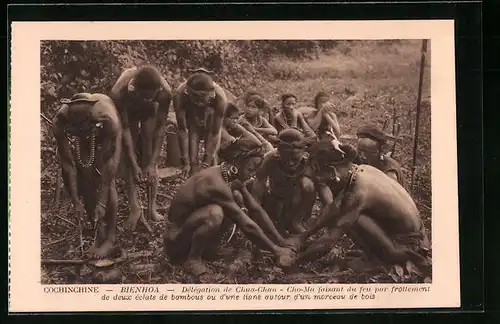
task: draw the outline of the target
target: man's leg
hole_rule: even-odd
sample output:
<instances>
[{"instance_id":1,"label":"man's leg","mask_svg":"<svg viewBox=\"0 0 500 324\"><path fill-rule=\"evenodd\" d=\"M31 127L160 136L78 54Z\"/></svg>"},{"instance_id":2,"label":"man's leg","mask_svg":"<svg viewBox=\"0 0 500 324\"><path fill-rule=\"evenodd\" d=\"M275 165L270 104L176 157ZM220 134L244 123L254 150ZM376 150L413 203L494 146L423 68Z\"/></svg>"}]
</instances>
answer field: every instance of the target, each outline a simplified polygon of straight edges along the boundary
<instances>
[{"instance_id":1,"label":"man's leg","mask_svg":"<svg viewBox=\"0 0 500 324\"><path fill-rule=\"evenodd\" d=\"M199 148L200 138L198 128L193 126L189 128L188 134L189 140L189 156L191 168L191 175L199 171Z\"/></svg>"},{"instance_id":2,"label":"man's leg","mask_svg":"<svg viewBox=\"0 0 500 324\"><path fill-rule=\"evenodd\" d=\"M314 204L316 196L316 191L315 186L312 180L307 177L302 177L299 181L299 185L297 189L292 200L292 207L289 211L293 211L290 216L291 216L291 222L289 230L294 234L299 234L306 231L305 227L303 225L303 221L307 221L310 217L312 212L312 208Z\"/></svg>"},{"instance_id":3,"label":"man's leg","mask_svg":"<svg viewBox=\"0 0 500 324\"><path fill-rule=\"evenodd\" d=\"M112 250L116 241L116 236L118 197L116 187L116 182L114 179L111 185L108 199L108 203L105 217L104 222L100 222L98 231L103 233L98 234L103 237L102 239L103 243L96 249L95 254L96 257L101 258L106 257Z\"/></svg>"},{"instance_id":4,"label":"man's leg","mask_svg":"<svg viewBox=\"0 0 500 324\"><path fill-rule=\"evenodd\" d=\"M370 217L367 215L360 215L356 225L356 232L358 235L365 243L364 245L370 247L370 252L372 252L382 261L388 265L403 264L410 260L416 263L420 263L423 261L423 257L419 255L409 247L396 246L391 238L387 234L382 227Z\"/></svg>"},{"instance_id":5,"label":"man's leg","mask_svg":"<svg viewBox=\"0 0 500 324\"><path fill-rule=\"evenodd\" d=\"M159 183L159 176L158 167L156 166L154 178L151 184L148 184L148 186L151 186L151 191L152 192L148 192L148 198L151 202L151 206L150 207L148 203L148 209L151 208L151 213L147 214L151 216L151 220L155 222L159 222L164 221L165 217L157 212L157 198ZM149 197L150 193L151 193L151 198Z\"/></svg>"},{"instance_id":6,"label":"man's leg","mask_svg":"<svg viewBox=\"0 0 500 324\"><path fill-rule=\"evenodd\" d=\"M137 225L137 223L141 215L141 209L138 200L138 196L137 183L136 183L131 169L128 166L126 171L127 181L127 194L128 196L130 213L127 220L124 225L125 228L130 231L134 231Z\"/></svg>"},{"instance_id":7,"label":"man's leg","mask_svg":"<svg viewBox=\"0 0 500 324\"><path fill-rule=\"evenodd\" d=\"M202 207L194 212L185 224L180 229L179 235L184 235L183 232L192 231L191 245L187 260L185 263L185 267L187 271L198 277L203 274L209 272L202 260L202 255L205 249L216 237L219 232L224 216L223 210L220 206L213 204Z\"/></svg>"}]
</instances>

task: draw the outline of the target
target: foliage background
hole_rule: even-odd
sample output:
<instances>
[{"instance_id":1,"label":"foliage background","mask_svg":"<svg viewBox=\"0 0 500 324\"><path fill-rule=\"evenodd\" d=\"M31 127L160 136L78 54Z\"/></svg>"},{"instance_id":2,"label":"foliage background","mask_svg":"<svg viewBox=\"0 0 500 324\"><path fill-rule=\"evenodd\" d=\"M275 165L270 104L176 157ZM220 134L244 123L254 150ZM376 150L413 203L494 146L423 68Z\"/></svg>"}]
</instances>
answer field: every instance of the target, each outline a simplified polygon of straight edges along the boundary
<instances>
[{"instance_id":1,"label":"foliage background","mask_svg":"<svg viewBox=\"0 0 500 324\"><path fill-rule=\"evenodd\" d=\"M344 41L261 41L196 40L188 41L41 41L41 112L50 119L59 107L59 99L72 96L75 92L95 92L108 93L114 83L124 69L148 63L156 65L174 89L188 77L190 68L204 67L215 71L216 82L240 97L249 87L260 91L278 108L280 95L285 92L292 92L299 96L299 105L311 105L316 92L321 90L330 93L344 133L354 135L356 130L364 122L375 122L383 125L386 120L391 121L395 110L402 129L402 142L398 144L396 157L404 166L406 175L410 178L415 114L420 64L420 40ZM74 231L70 213L64 204L56 212L52 204L58 166L55 154L55 143L45 120L41 119L42 127L41 155L42 225L43 256L68 258L76 255L77 239L67 233ZM432 202L431 187L430 45L425 67L420 132L414 184L412 193L422 213L426 227L430 230L430 214ZM69 281L68 269L48 269L44 279L48 282ZM163 209L168 208L169 201L179 183L173 180L164 184ZM132 238L123 243L133 250L151 249ZM126 198L120 198L119 218L124 219L127 213ZM142 242L159 248L162 242ZM137 282L137 278L124 275L129 282ZM161 237L161 226L157 226L156 235ZM344 276L341 281L351 280ZM413 280L410 276L404 280Z\"/></svg>"}]
</instances>

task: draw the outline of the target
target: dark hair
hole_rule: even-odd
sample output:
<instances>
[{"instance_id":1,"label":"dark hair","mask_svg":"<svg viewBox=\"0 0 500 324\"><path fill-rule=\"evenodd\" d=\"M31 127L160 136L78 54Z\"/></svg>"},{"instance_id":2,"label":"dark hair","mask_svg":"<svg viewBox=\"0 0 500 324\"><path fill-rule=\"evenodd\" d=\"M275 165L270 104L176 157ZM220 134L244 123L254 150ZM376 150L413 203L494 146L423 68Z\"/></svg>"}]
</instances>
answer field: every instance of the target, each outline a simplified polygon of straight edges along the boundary
<instances>
[{"instance_id":1,"label":"dark hair","mask_svg":"<svg viewBox=\"0 0 500 324\"><path fill-rule=\"evenodd\" d=\"M151 65L146 65L139 67L137 72L135 76L135 86L140 89L151 90L158 89L162 82L160 73L157 68Z\"/></svg>"},{"instance_id":2,"label":"dark hair","mask_svg":"<svg viewBox=\"0 0 500 324\"><path fill-rule=\"evenodd\" d=\"M235 114L240 114L241 112L240 110L234 103L230 102L227 105L226 109L224 113L224 118L226 118Z\"/></svg>"},{"instance_id":3,"label":"dark hair","mask_svg":"<svg viewBox=\"0 0 500 324\"><path fill-rule=\"evenodd\" d=\"M308 148L308 152L311 158L312 159L316 160L321 164L338 164L351 162L357 159L358 155L357 151L355 147L349 144L340 144L339 146L345 153L345 155L338 151L334 149L330 139L323 139L314 143Z\"/></svg>"},{"instance_id":4,"label":"dark hair","mask_svg":"<svg viewBox=\"0 0 500 324\"><path fill-rule=\"evenodd\" d=\"M327 93L323 91L319 91L315 96L314 101L314 107L316 107L317 109L319 99L323 97L327 97L328 99L329 95Z\"/></svg>"},{"instance_id":5,"label":"dark hair","mask_svg":"<svg viewBox=\"0 0 500 324\"><path fill-rule=\"evenodd\" d=\"M213 79L209 74L203 73L196 73L192 75L187 79L187 86L192 89L198 91L209 91L214 89Z\"/></svg>"},{"instance_id":6,"label":"dark hair","mask_svg":"<svg viewBox=\"0 0 500 324\"><path fill-rule=\"evenodd\" d=\"M291 98L295 98L297 101L297 97L294 94L290 93L286 93L282 95L281 98L282 104L286 99Z\"/></svg>"}]
</instances>

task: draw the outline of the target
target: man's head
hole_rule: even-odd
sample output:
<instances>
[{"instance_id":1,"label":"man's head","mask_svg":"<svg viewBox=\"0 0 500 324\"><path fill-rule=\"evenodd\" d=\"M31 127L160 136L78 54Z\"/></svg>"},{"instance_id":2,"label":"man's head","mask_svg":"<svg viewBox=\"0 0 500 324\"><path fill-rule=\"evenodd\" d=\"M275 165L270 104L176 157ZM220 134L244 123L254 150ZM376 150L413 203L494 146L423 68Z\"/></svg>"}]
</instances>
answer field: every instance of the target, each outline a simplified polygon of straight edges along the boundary
<instances>
[{"instance_id":1,"label":"man's head","mask_svg":"<svg viewBox=\"0 0 500 324\"><path fill-rule=\"evenodd\" d=\"M279 133L278 138L279 141L278 146L278 151L281 158L287 166L292 167L297 166L302 161L304 157L306 152L307 142L303 133L298 130L290 128L291 129L286 129Z\"/></svg>"},{"instance_id":2,"label":"man's head","mask_svg":"<svg viewBox=\"0 0 500 324\"><path fill-rule=\"evenodd\" d=\"M357 133L358 139L357 148L360 153L361 159L365 159L368 163L372 163L380 159L380 156L383 152L384 146L386 143L388 138L386 134L379 128L376 125L370 124L360 127Z\"/></svg>"},{"instance_id":3,"label":"man's head","mask_svg":"<svg viewBox=\"0 0 500 324\"><path fill-rule=\"evenodd\" d=\"M281 98L282 102L282 107L284 111L290 114L295 110L295 107L297 103L297 97L294 95L290 93L285 93L287 94L283 94Z\"/></svg>"},{"instance_id":4,"label":"man's head","mask_svg":"<svg viewBox=\"0 0 500 324\"><path fill-rule=\"evenodd\" d=\"M156 67L149 65L144 65L146 66L139 67L135 75L129 83L128 87L128 91L131 96L132 100L142 104L147 104L151 105L152 102L154 102L158 94L162 89L162 78L160 73Z\"/></svg>"},{"instance_id":5,"label":"man's head","mask_svg":"<svg viewBox=\"0 0 500 324\"><path fill-rule=\"evenodd\" d=\"M224 115L223 123L224 125L227 129L231 129L235 127L238 122L241 113L239 109L236 105L232 103L228 103Z\"/></svg>"},{"instance_id":6,"label":"man's head","mask_svg":"<svg viewBox=\"0 0 500 324\"><path fill-rule=\"evenodd\" d=\"M255 118L259 116L260 116L261 112L265 107L265 103L261 95L258 93L254 91L250 91L248 92L247 92L244 98L245 104L245 115L250 118Z\"/></svg>"},{"instance_id":7,"label":"man's head","mask_svg":"<svg viewBox=\"0 0 500 324\"><path fill-rule=\"evenodd\" d=\"M352 145L346 144L340 144L340 148L343 152L336 149L332 140L328 139L322 139L322 140L314 143L308 148L309 158L309 162L315 174L315 178L319 181L330 181L336 178L339 174L339 170L348 169L357 156L357 151Z\"/></svg>"},{"instance_id":8,"label":"man's head","mask_svg":"<svg viewBox=\"0 0 500 324\"><path fill-rule=\"evenodd\" d=\"M323 104L329 101L329 96L326 92L322 91L321 91L317 93L314 99L314 106L318 109L320 109Z\"/></svg>"},{"instance_id":9,"label":"man's head","mask_svg":"<svg viewBox=\"0 0 500 324\"><path fill-rule=\"evenodd\" d=\"M93 130L98 126L99 122L97 122L91 112L90 107L94 104L85 102L75 102L69 104L67 108L67 114L66 131L71 135L81 137L86 137L91 135ZM78 93L71 97L69 101L84 99L88 99L91 95L88 93Z\"/></svg>"},{"instance_id":10,"label":"man's head","mask_svg":"<svg viewBox=\"0 0 500 324\"><path fill-rule=\"evenodd\" d=\"M186 83L186 88L185 92L191 102L195 105L200 107L204 106L208 106L215 97L215 87L214 82L212 76L207 73L201 72L197 72L189 77Z\"/></svg>"},{"instance_id":11,"label":"man's head","mask_svg":"<svg viewBox=\"0 0 500 324\"><path fill-rule=\"evenodd\" d=\"M234 165L239 169L238 178L243 181L248 179L253 176L262 163L264 155L264 151L261 146L257 144L252 140L243 137L225 147L221 147L219 151L219 157L223 160Z\"/></svg>"}]
</instances>

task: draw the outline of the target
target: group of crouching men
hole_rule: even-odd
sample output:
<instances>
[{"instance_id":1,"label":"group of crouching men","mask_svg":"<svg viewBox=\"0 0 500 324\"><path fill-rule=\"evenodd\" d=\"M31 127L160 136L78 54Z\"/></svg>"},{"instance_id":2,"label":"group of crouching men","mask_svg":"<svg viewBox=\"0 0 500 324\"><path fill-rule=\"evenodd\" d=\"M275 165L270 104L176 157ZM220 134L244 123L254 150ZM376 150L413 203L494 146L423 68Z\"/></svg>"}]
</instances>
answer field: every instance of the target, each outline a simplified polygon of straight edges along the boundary
<instances>
[{"instance_id":1,"label":"group of crouching men","mask_svg":"<svg viewBox=\"0 0 500 324\"><path fill-rule=\"evenodd\" d=\"M133 233L139 224L151 221L165 223L164 248L170 262L182 262L186 271L198 278L210 272L204 261L217 255L223 234L235 225L253 245L254 249L272 252L277 266L285 269L307 260L315 260L328 253L344 234L348 235L370 260L390 266L411 262L421 268L429 268L429 241L417 208L407 189L400 165L383 150L388 137L377 126L367 125L358 130L358 144L356 148L340 141L340 128L326 92L318 92L312 108L296 108L297 98L294 94L283 94L281 107L275 111L264 97L255 91L249 91L239 99L217 84L209 72L202 69L196 71L174 91L155 67L147 65L124 71L108 94L79 93L64 101L53 121L53 133L56 138L65 187L79 217L87 216L97 232L94 245L88 251L91 258L106 258L115 250L118 198L115 180L119 177L126 179L129 213L124 228ZM166 218L157 211L158 167L171 103L175 112L184 180L172 200ZM138 185L147 184L148 201L146 217L142 214L138 194ZM318 198L322 208L316 217L311 217L313 206ZM307 239L321 230L325 233L311 242ZM203 155L198 154L201 139L204 146Z\"/></svg>"}]
</instances>

